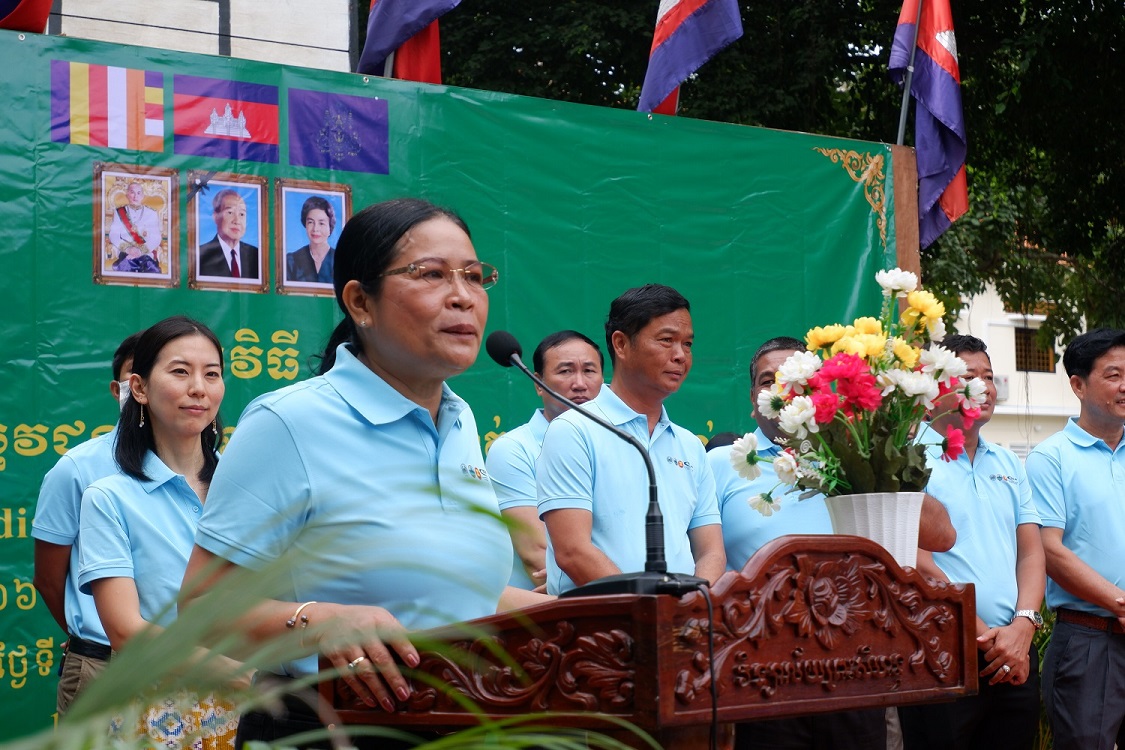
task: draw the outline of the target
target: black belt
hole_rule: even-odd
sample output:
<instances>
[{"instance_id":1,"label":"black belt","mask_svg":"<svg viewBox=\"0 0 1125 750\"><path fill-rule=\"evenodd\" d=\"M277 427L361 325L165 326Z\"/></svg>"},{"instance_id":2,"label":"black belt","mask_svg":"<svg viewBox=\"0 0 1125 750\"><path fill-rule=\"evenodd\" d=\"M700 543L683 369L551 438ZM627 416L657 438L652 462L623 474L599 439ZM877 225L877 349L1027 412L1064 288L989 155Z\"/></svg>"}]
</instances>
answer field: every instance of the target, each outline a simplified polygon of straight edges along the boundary
<instances>
[{"instance_id":1,"label":"black belt","mask_svg":"<svg viewBox=\"0 0 1125 750\"><path fill-rule=\"evenodd\" d=\"M1124 634L1125 630L1117 618L1108 618L1080 611L1063 608L1059 608L1056 613L1059 621L1070 624L1074 624L1098 630L1102 632L1109 632L1115 634Z\"/></svg>"},{"instance_id":2,"label":"black belt","mask_svg":"<svg viewBox=\"0 0 1125 750\"><path fill-rule=\"evenodd\" d=\"M73 653L88 658L104 661L108 661L111 655L112 651L110 646L84 639L71 635L69 638L67 646L67 653Z\"/></svg>"}]
</instances>

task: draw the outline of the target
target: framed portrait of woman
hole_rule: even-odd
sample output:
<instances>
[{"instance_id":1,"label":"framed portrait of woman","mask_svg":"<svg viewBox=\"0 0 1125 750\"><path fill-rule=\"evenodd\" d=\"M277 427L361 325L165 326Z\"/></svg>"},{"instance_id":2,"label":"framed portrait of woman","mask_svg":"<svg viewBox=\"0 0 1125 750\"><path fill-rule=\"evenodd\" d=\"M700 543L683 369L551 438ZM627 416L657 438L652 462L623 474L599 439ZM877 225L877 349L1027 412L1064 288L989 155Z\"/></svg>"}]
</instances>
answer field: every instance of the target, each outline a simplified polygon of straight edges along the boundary
<instances>
[{"instance_id":1,"label":"framed portrait of woman","mask_svg":"<svg viewBox=\"0 0 1125 750\"><path fill-rule=\"evenodd\" d=\"M344 224L350 216L352 207L351 186L333 183L279 178L275 180L275 271L277 292L281 294L293 294L333 296L333 272L335 248Z\"/></svg>"},{"instance_id":2,"label":"framed portrait of woman","mask_svg":"<svg viewBox=\"0 0 1125 750\"><path fill-rule=\"evenodd\" d=\"M174 169L95 162L94 167L94 186L93 279L95 283L119 285L174 287L179 285L179 261L178 172Z\"/></svg>"},{"instance_id":3,"label":"framed portrait of woman","mask_svg":"<svg viewBox=\"0 0 1125 750\"><path fill-rule=\"evenodd\" d=\"M193 289L213 289L263 293L268 291L269 282L266 244L268 237L266 222L267 178L261 176L193 171L188 175L188 240L191 251L189 270L189 287Z\"/></svg>"}]
</instances>

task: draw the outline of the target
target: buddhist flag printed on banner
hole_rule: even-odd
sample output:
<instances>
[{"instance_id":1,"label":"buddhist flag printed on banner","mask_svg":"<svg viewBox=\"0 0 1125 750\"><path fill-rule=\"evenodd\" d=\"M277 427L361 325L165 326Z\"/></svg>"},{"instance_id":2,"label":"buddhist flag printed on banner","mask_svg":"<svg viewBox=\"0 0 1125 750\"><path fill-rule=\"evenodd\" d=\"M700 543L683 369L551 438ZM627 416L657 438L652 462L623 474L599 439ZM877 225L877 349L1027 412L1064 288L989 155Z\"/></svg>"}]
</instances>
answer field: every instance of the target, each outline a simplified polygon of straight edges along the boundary
<instances>
[{"instance_id":1,"label":"buddhist flag printed on banner","mask_svg":"<svg viewBox=\"0 0 1125 750\"><path fill-rule=\"evenodd\" d=\"M906 0L903 5L890 56L889 67L892 79L903 85L916 35L917 43L910 93L916 99L915 120L915 139L919 184L919 230L921 247L926 248L969 208L965 166L967 151L966 131L962 108L957 50L949 0L924 0L919 18L919 0Z\"/></svg>"},{"instance_id":2,"label":"buddhist flag printed on banner","mask_svg":"<svg viewBox=\"0 0 1125 750\"><path fill-rule=\"evenodd\" d=\"M339 95L317 91L288 89L289 132L289 163L293 165L335 170L386 174L389 170L388 124L388 104L386 100L359 96Z\"/></svg>"},{"instance_id":3,"label":"buddhist flag printed on banner","mask_svg":"<svg viewBox=\"0 0 1125 750\"><path fill-rule=\"evenodd\" d=\"M661 0L652 47L638 106L638 111L653 112L690 76L716 54L744 34L737 0ZM674 105L667 114L675 112Z\"/></svg>"},{"instance_id":4,"label":"buddhist flag printed on banner","mask_svg":"<svg viewBox=\"0 0 1125 750\"><path fill-rule=\"evenodd\" d=\"M51 60L51 141L59 143L132 150L160 152L164 150L164 100L163 73L59 60Z\"/></svg>"},{"instance_id":5,"label":"buddhist flag printed on banner","mask_svg":"<svg viewBox=\"0 0 1125 750\"><path fill-rule=\"evenodd\" d=\"M237 160L277 163L279 158L279 94L276 86L181 75L174 75L173 80L173 118L174 152L178 154Z\"/></svg>"}]
</instances>

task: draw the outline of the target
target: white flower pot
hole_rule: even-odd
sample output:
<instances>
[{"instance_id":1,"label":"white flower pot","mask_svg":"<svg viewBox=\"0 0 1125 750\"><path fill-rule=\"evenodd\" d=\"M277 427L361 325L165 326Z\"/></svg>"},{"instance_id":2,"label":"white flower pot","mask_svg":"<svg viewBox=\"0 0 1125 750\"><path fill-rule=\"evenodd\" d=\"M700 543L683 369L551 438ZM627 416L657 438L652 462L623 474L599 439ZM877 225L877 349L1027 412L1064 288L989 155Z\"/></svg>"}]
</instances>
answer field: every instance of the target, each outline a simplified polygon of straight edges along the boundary
<instances>
[{"instance_id":1,"label":"white flower pot","mask_svg":"<svg viewBox=\"0 0 1125 750\"><path fill-rule=\"evenodd\" d=\"M903 492L898 493L874 493L829 497L825 499L835 533L858 536L870 539L883 546L901 567L916 567L919 524L924 492Z\"/></svg>"}]
</instances>

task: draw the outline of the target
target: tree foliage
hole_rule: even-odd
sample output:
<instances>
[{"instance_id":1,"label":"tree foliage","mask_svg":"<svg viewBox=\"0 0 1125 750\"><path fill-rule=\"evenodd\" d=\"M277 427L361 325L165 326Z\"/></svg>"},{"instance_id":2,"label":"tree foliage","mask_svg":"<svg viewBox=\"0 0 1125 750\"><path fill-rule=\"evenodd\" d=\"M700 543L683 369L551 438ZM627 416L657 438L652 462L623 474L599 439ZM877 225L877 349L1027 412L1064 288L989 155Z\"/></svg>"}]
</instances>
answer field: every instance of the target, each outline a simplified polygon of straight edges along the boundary
<instances>
[{"instance_id":1,"label":"tree foliage","mask_svg":"<svg viewBox=\"0 0 1125 750\"><path fill-rule=\"evenodd\" d=\"M1041 334L1044 343L1066 340L1085 324L1125 326L1125 312L1113 292L1125 287L1125 140L1120 125L1123 119L1125 19L1120 0L1016 0L998 3L953 2L969 146L970 212L922 255L928 285L945 300L952 316L972 294L992 282L1012 310L1049 310ZM681 88L680 116L889 142L896 135L901 93L886 76L886 62L901 2L897 0L757 0L742 3L744 36L713 59ZM560 0L550 3L513 3L506 0L467 0L441 20L445 80L450 84L610 107L635 108L645 72L658 3L632 0Z\"/></svg>"}]
</instances>

